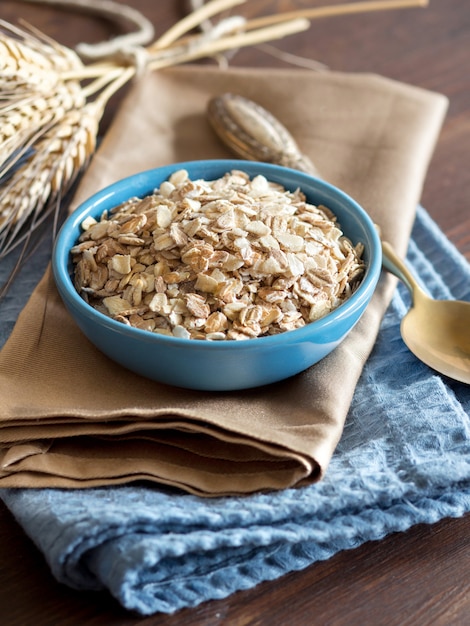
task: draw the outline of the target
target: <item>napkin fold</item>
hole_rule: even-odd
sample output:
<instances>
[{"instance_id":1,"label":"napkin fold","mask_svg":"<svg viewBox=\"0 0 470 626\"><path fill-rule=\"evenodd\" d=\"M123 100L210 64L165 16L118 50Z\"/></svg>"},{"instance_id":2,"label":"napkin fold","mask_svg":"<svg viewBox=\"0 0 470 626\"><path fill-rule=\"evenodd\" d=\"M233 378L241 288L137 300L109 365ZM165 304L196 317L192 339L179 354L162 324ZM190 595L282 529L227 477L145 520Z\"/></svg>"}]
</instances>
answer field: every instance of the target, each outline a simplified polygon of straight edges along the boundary
<instances>
[{"instance_id":1,"label":"napkin fold","mask_svg":"<svg viewBox=\"0 0 470 626\"><path fill-rule=\"evenodd\" d=\"M199 392L165 386L130 373L100 354L81 334L63 307L48 270L30 298L0 354L0 487L93 487L147 479L202 495L215 496L285 488L323 478L342 431L357 382L376 339L379 326L396 283L385 275L367 312L345 342L329 356L305 372L282 383L243 392ZM374 75L353 75L292 70L219 69L195 66L175 68L144 76L133 86L78 190L73 207L101 187L136 172L172 162L230 156L208 126L205 111L209 97L229 90L245 96L270 109L286 125L325 177L361 202L399 253L405 252L427 168L448 104L443 96Z\"/></svg>"},{"instance_id":2,"label":"napkin fold","mask_svg":"<svg viewBox=\"0 0 470 626\"><path fill-rule=\"evenodd\" d=\"M400 284L384 317L376 343L358 382L342 436L323 481L303 487L240 496L204 498L140 484L82 490L42 489L0 489L0 496L45 556L57 580L77 589L107 589L124 607L146 615L159 612L169 613L231 594L306 567L342 551L422 523L434 523L446 517L459 517L470 512L470 386L440 377L413 356L399 337L400 320L410 305L409 292ZM423 209L419 209L408 254L409 265L436 298L460 298L470 300L470 268Z\"/></svg>"}]
</instances>

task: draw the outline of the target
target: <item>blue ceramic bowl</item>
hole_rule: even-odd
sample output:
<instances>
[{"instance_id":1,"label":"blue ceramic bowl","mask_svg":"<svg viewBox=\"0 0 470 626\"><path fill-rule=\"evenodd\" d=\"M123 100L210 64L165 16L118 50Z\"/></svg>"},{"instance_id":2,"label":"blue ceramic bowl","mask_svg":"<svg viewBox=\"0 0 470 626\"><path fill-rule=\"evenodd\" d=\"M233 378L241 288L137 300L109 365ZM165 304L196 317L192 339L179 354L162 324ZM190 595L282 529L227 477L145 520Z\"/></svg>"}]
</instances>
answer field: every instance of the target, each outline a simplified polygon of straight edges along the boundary
<instances>
[{"instance_id":1,"label":"blue ceramic bowl","mask_svg":"<svg viewBox=\"0 0 470 626\"><path fill-rule=\"evenodd\" d=\"M319 361L336 348L359 320L374 292L381 269L381 250L380 241L373 223L366 213L356 202L334 186L301 172L269 164L235 160L211 160L179 163L143 172L124 179L98 192L78 207L62 226L54 247L52 265L56 284L65 305L79 327L89 340L106 355L126 368L151 379L171 385L201 390L232 390L256 387L285 379L301 372ZM104 210L112 208L131 197L148 195L175 171L182 168L186 169L191 178L216 179L232 169L242 169L252 176L260 174L290 190L301 188L311 204L325 204L336 214L343 231L354 243L361 241L365 246L364 258L367 265L365 275L359 287L349 299L328 315L301 328L275 335L240 341L214 341L185 339L160 335L134 328L113 320L97 311L84 301L76 291L71 278L72 270L70 251L81 233L80 223L89 215L98 219Z\"/></svg>"}]
</instances>

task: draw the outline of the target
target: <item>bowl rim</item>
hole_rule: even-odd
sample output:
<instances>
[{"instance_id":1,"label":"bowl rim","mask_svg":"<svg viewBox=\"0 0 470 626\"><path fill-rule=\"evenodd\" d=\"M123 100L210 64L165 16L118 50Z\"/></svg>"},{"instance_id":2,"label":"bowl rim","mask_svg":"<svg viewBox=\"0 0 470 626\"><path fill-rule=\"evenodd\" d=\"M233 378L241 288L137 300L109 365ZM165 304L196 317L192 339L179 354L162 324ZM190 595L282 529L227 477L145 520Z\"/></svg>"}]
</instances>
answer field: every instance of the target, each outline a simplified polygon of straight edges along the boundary
<instances>
[{"instance_id":1,"label":"bowl rim","mask_svg":"<svg viewBox=\"0 0 470 626\"><path fill-rule=\"evenodd\" d=\"M229 344L231 349L246 349L247 343L250 347L277 345L294 341L299 343L311 339L312 329L317 333L325 331L369 300L375 290L380 275L382 260L380 238L374 223L363 207L349 195L334 185L312 175L276 164L238 159L203 159L177 162L141 171L117 180L94 193L79 204L65 219L55 239L51 261L53 276L61 298L72 307L79 310L85 317L122 335L139 337L148 342L186 346L204 346L210 350L226 349ZM300 181L307 181L321 191L333 194L342 202L350 206L359 217L370 238L371 253L367 264L365 277L353 294L344 302L324 316L299 328L267 336L250 338L245 341L211 340L203 339L188 339L156 333L126 325L107 316L94 308L85 301L76 290L69 272L70 256L70 248L76 240L76 235L71 241L71 233L77 229L88 215L99 216L102 212L120 204L121 200L106 206L112 198L128 189L129 185L144 185L148 190L151 177L157 174L164 180L174 172L181 169L191 169L196 167L219 168L229 171L232 169L253 170L271 180L287 175ZM133 192L127 194L126 199L141 195ZM253 171L247 171L250 176L255 175ZM151 193L151 189L142 194L147 195ZM158 183L152 188L157 189Z\"/></svg>"}]
</instances>

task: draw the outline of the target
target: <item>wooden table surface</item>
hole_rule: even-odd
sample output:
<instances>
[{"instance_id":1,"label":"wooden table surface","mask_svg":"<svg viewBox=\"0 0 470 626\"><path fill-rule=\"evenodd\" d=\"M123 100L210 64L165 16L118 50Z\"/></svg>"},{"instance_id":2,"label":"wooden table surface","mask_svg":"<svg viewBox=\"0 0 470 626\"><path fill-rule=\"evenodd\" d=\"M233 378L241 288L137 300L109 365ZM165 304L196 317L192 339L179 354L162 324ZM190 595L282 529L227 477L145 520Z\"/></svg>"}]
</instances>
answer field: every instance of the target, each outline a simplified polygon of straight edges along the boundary
<instances>
[{"instance_id":1,"label":"wooden table surface","mask_svg":"<svg viewBox=\"0 0 470 626\"><path fill-rule=\"evenodd\" d=\"M350 626L456 626L470 623L470 516L429 525L417 526L406 532L339 554L327 561L230 597L170 616L160 615L144 618L128 613L106 594L73 591L55 581L41 556L2 504L0 510L0 623L5 626L76 626L106 624L145 626L235 625ZM450 108L429 171L422 198L423 204L449 238L470 261L470 4L469 0L432 0L427 8L416 8L331 18L313 22L309 31L275 43L275 49L320 61L333 70L355 72L372 72L445 94L450 100ZM73 46L80 41L96 42L118 34L115 26L106 20L22 2L0 0L0 18L15 23L20 16L63 44ZM185 3L179 0L130 0L126 3L139 10L154 23L157 33L162 33L184 15ZM312 6L330 5L334 2L323 0L252 0L238 11L249 17ZM231 65L286 67L286 62L259 48L241 50L231 61ZM104 132L118 102L116 98L102 126Z\"/></svg>"}]
</instances>

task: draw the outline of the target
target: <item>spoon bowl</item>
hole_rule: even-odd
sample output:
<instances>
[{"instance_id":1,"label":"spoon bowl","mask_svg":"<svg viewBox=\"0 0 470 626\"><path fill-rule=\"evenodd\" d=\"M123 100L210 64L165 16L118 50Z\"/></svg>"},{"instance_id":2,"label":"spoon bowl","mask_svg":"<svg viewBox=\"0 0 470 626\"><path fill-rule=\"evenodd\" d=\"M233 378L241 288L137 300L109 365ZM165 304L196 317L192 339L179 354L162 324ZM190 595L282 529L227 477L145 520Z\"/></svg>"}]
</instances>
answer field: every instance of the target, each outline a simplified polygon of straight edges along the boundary
<instances>
[{"instance_id":1,"label":"spoon bowl","mask_svg":"<svg viewBox=\"0 0 470 626\"><path fill-rule=\"evenodd\" d=\"M470 384L470 302L454 300L435 300L428 295L412 275L407 267L387 242L382 242L383 264L386 269L404 282L412 296L412 306L401 322L401 333L403 340L411 352L431 368L445 375L458 381Z\"/></svg>"}]
</instances>

